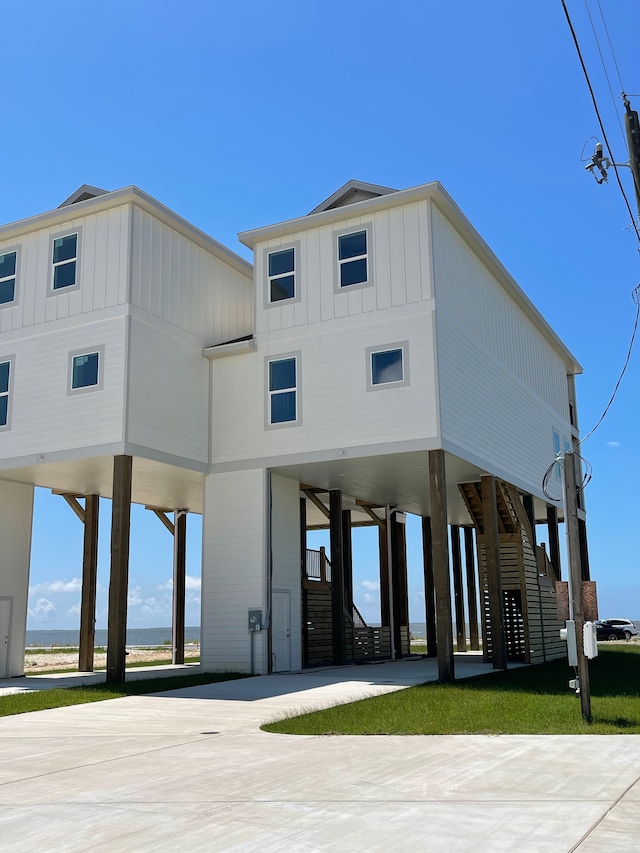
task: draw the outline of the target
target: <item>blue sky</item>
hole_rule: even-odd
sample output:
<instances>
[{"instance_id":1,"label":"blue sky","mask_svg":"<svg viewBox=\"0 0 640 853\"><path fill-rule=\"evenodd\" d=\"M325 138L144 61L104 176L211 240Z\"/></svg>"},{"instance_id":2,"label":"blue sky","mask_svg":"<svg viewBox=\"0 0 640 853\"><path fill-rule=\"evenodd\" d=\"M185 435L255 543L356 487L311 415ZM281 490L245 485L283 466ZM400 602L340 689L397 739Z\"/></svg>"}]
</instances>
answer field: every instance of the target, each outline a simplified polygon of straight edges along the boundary
<instances>
[{"instance_id":1,"label":"blue sky","mask_svg":"<svg viewBox=\"0 0 640 853\"><path fill-rule=\"evenodd\" d=\"M84 182L112 190L133 183L247 258L236 232L306 213L351 177L399 188L439 180L585 368L578 384L580 424L585 435L605 407L625 358L635 313L630 293L640 280L637 247L616 182L599 187L585 171L580 155L589 137L601 135L559 0L523 4L507 0L406 0L393 4L371 0L281 0L226 3L198 0L179 5L161 0L112 0L108 3L33 0L28 4L11 4L3 12L4 119L0 221L5 224L55 207ZM640 558L638 554L638 360L635 355L608 418L582 449L595 470L587 494L592 573L599 585L601 614L640 618ZM61 499L38 491L34 531L29 628L76 626L81 564L81 525ZM133 516L130 625L166 625L169 621L171 538L156 518L137 508ZM640 9L636 0L600 0L625 90L640 97L640 73L637 56ZM627 159L618 120L623 106L612 103L582 0L568 2L616 159ZM377 597L370 536L356 539L356 590L363 608L374 608ZM421 567L414 524L409 525L411 619L422 620ZM199 519L192 518L187 623L198 619ZM103 501L98 626L104 625L108 579L108 502ZM616 95L620 91L595 0L589 0ZM633 205L630 175L621 174Z\"/></svg>"}]
</instances>

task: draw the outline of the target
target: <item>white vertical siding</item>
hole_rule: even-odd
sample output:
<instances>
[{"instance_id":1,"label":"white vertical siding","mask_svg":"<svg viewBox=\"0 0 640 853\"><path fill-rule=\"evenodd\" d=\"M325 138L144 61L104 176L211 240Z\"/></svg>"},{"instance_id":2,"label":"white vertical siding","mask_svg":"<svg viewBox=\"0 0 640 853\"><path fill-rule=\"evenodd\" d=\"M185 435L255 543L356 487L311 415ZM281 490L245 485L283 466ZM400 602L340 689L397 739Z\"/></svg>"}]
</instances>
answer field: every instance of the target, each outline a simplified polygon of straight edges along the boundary
<instances>
[{"instance_id":1,"label":"white vertical siding","mask_svg":"<svg viewBox=\"0 0 640 853\"><path fill-rule=\"evenodd\" d=\"M126 440L133 444L205 464L208 462L209 426L209 364L202 356L202 344L198 339L140 312L135 312L130 321L128 410Z\"/></svg>"},{"instance_id":2,"label":"white vertical siding","mask_svg":"<svg viewBox=\"0 0 640 853\"><path fill-rule=\"evenodd\" d=\"M264 579L266 506L265 501L265 473L262 468L247 471L212 475L206 478L203 523L202 622L202 639L201 662L205 669L250 672L250 635L248 629L248 609L261 608L266 616L265 585ZM255 635L255 672L266 673L266 637L263 631Z\"/></svg>"},{"instance_id":3,"label":"white vertical siding","mask_svg":"<svg viewBox=\"0 0 640 853\"><path fill-rule=\"evenodd\" d=\"M515 379L519 379L564 420L568 419L567 367L558 353L439 211L433 205L432 210L435 287L438 316L444 315L489 358L497 360Z\"/></svg>"},{"instance_id":4,"label":"white vertical siding","mask_svg":"<svg viewBox=\"0 0 640 853\"><path fill-rule=\"evenodd\" d=\"M18 300L15 306L0 309L0 333L41 326L70 318L83 318L89 313L125 304L127 300L126 290L128 267L129 219L130 206L124 205L106 211L74 217L72 208L68 220L0 243L0 254L13 249L18 250ZM51 238L71 233L78 228L82 228L79 243L79 263L77 274L80 287L76 290L48 295L51 266Z\"/></svg>"},{"instance_id":5,"label":"white vertical siding","mask_svg":"<svg viewBox=\"0 0 640 853\"><path fill-rule=\"evenodd\" d=\"M272 474L272 536L271 547L273 562L272 586L274 590L285 590L290 593L291 611L291 651L290 670L298 670L302 668L302 622L301 577L299 486L298 482Z\"/></svg>"},{"instance_id":6,"label":"white vertical siding","mask_svg":"<svg viewBox=\"0 0 640 853\"><path fill-rule=\"evenodd\" d=\"M29 486L0 481L0 598L9 598L12 604L12 619L10 629L7 669L7 677L23 676L29 578L34 488Z\"/></svg>"},{"instance_id":7,"label":"white vertical siding","mask_svg":"<svg viewBox=\"0 0 640 853\"><path fill-rule=\"evenodd\" d=\"M345 207L345 220L257 244L255 251L255 276L257 300L256 332L261 335L279 333L296 327L357 317L392 308L401 308L432 299L429 247L429 210L427 200L388 210L383 210L360 217L347 218L350 210ZM373 222L371 247L373 259L372 267L374 286L335 292L335 276L336 232L346 228L356 229ZM297 264L297 285L302 299L296 303L264 307L264 298L267 285L263 249L274 249L298 240L300 248Z\"/></svg>"},{"instance_id":8,"label":"white vertical siding","mask_svg":"<svg viewBox=\"0 0 640 853\"><path fill-rule=\"evenodd\" d=\"M216 257L138 207L133 207L133 214L131 284L131 303L135 306L170 325L193 334L208 344L226 341L251 333L253 329L253 288L251 280Z\"/></svg>"}]
</instances>

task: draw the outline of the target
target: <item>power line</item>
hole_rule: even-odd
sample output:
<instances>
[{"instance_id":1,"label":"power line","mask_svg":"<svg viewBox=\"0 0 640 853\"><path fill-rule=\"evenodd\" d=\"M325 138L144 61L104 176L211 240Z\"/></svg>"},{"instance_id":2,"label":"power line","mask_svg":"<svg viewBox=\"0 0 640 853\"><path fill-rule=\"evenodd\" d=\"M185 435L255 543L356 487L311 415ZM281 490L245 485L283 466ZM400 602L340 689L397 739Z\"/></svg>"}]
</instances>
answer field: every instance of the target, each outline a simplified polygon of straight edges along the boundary
<instances>
[{"instance_id":1,"label":"power line","mask_svg":"<svg viewBox=\"0 0 640 853\"><path fill-rule=\"evenodd\" d=\"M590 79L585 64L579 44L565 1L561 0L562 5L568 25L570 29L574 43L591 97L594 108L603 137L605 143L613 161L614 161L613 153L609 143ZM614 162L612 162L618 185L625 201L630 218L639 243L640 245L640 232L628 199L621 181L617 166Z\"/></svg>"},{"instance_id":2,"label":"power line","mask_svg":"<svg viewBox=\"0 0 640 853\"><path fill-rule=\"evenodd\" d=\"M605 61L601 49L597 33L588 4L588 0L584 0L585 7L589 18L597 49L599 54L605 77L620 129L624 141L626 144L626 137L620 116L617 109L616 101L609 78ZM622 90L625 91L620 78L619 71L618 76L620 80ZM609 45L612 55L613 51L609 40ZM602 16L602 10L600 9L601 16L604 24L604 19ZM605 28L606 31L606 23ZM615 64L615 56L614 61ZM616 67L617 70L617 62Z\"/></svg>"},{"instance_id":3,"label":"power line","mask_svg":"<svg viewBox=\"0 0 640 853\"><path fill-rule=\"evenodd\" d=\"M613 59L621 89L624 94L624 87L618 66L606 23L603 12L601 7L600 0L597 0L598 7L608 42L611 54Z\"/></svg>"}]
</instances>

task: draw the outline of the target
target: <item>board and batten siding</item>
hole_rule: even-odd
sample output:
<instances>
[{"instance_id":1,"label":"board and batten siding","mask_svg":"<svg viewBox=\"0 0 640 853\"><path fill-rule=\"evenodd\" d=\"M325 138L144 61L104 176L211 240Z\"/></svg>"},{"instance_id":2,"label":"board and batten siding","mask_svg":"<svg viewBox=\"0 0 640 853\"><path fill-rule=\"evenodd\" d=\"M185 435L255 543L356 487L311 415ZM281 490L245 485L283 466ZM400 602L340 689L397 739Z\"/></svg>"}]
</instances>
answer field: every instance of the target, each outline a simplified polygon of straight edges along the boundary
<instances>
[{"instance_id":1,"label":"board and batten siding","mask_svg":"<svg viewBox=\"0 0 640 853\"><path fill-rule=\"evenodd\" d=\"M23 329L25 330L73 318L83 323L89 313L124 305L127 301L129 227L130 205L123 205L98 213L73 217L73 209L69 208L69 220L0 242L0 253L17 250L17 304L0 309L0 334ZM52 261L51 239L73 233L77 229L81 229L79 233L79 261L77 273L78 289L49 294Z\"/></svg>"},{"instance_id":2,"label":"board and batten siding","mask_svg":"<svg viewBox=\"0 0 640 853\"><path fill-rule=\"evenodd\" d=\"M0 338L0 361L4 355L14 355L11 395L11 429L0 432L0 460L32 454L39 455L123 442L126 315L108 317L109 311L103 311L101 319L79 325L74 321L60 322L53 328L46 328L40 333ZM102 347L101 367L103 378L103 388L68 395L70 353L84 350L90 352Z\"/></svg>"},{"instance_id":3,"label":"board and batten siding","mask_svg":"<svg viewBox=\"0 0 640 853\"><path fill-rule=\"evenodd\" d=\"M8 645L7 670L6 674L0 672L0 677L12 677L24 675L24 660L32 530L34 487L26 485L0 481L0 572L2 580L1 598L9 601L12 612Z\"/></svg>"},{"instance_id":4,"label":"board and batten siding","mask_svg":"<svg viewBox=\"0 0 640 853\"><path fill-rule=\"evenodd\" d=\"M206 478L203 520L203 536L201 662L204 669L250 672L250 635L248 629L248 609L261 609L266 616L265 562L266 540L266 475L264 469L251 470L210 475ZM258 632L255 637L255 673L267 673L265 632Z\"/></svg>"},{"instance_id":5,"label":"board and batten siding","mask_svg":"<svg viewBox=\"0 0 640 853\"><path fill-rule=\"evenodd\" d=\"M276 333L302 326L309 326L361 315L371 316L375 311L419 304L432 298L431 266L429 244L429 206L427 200L358 217L348 217L348 206L343 221L303 231L257 244L255 249L256 313L256 334ZM373 229L368 246L373 256L373 287L352 288L335 293L336 246L336 232L351 228L355 231L370 223ZM265 292L268 285L265 264L265 250L276 250L293 242L299 243L299 255L297 259L296 282L300 296L300 301L265 307Z\"/></svg>"},{"instance_id":6,"label":"board and batten siding","mask_svg":"<svg viewBox=\"0 0 640 853\"><path fill-rule=\"evenodd\" d=\"M487 361L498 363L528 388L563 420L569 421L567 365L559 353L486 267L442 214L432 205L433 251L435 293L438 316L444 316L475 344L479 354L484 354Z\"/></svg>"},{"instance_id":7,"label":"board and batten siding","mask_svg":"<svg viewBox=\"0 0 640 853\"><path fill-rule=\"evenodd\" d=\"M382 454L384 443L425 439L437 435L438 421L435 403L435 370L433 356L432 314L427 310L416 312L409 305L380 322L360 317L333 327L305 327L287 336L282 335L259 341L258 352L216 360L212 364L212 463L256 459L313 451L332 451L339 448L379 445ZM270 429L265 426L267 415L267 396L265 359L291 353L301 353L299 397L301 425ZM367 347L384 347L408 340L410 384L406 386L367 390Z\"/></svg>"},{"instance_id":8,"label":"board and batten siding","mask_svg":"<svg viewBox=\"0 0 640 853\"><path fill-rule=\"evenodd\" d=\"M202 346L196 338L143 312L133 310L130 322L128 408L126 441L139 447L144 447L206 465L209 460L209 363L202 356Z\"/></svg>"},{"instance_id":9,"label":"board and batten siding","mask_svg":"<svg viewBox=\"0 0 640 853\"><path fill-rule=\"evenodd\" d=\"M172 326L190 333L201 340L203 346L224 342L249 334L253 331L253 285L251 279L234 269L214 255L135 205L133 210L130 300L133 305Z\"/></svg>"},{"instance_id":10,"label":"board and batten siding","mask_svg":"<svg viewBox=\"0 0 640 853\"><path fill-rule=\"evenodd\" d=\"M300 494L298 482L273 474L271 480L272 509L271 514L272 533L271 550L273 563L272 586L273 590L290 592L290 670L294 671L302 669L302 611L301 588L300 519L299 502Z\"/></svg>"}]
</instances>

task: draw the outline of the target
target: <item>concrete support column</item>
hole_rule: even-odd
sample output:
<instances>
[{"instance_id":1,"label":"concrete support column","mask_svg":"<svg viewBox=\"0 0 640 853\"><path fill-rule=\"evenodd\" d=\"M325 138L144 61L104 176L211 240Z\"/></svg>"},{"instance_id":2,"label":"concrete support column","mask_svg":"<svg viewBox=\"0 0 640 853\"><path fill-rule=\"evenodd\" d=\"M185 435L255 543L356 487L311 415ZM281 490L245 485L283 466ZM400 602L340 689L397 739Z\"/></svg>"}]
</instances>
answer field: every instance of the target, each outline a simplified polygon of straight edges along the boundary
<instances>
[{"instance_id":1,"label":"concrete support column","mask_svg":"<svg viewBox=\"0 0 640 853\"><path fill-rule=\"evenodd\" d=\"M132 473L132 456L121 455L114 457L113 478L110 579L109 592L107 667L106 679L108 683L121 682L125 677L127 602L130 531L130 516Z\"/></svg>"},{"instance_id":2,"label":"concrete support column","mask_svg":"<svg viewBox=\"0 0 640 853\"><path fill-rule=\"evenodd\" d=\"M429 451L429 475L433 564L436 605L436 620L438 673L440 681L449 682L455 679L453 644L447 520L446 483L444 450Z\"/></svg>"},{"instance_id":3,"label":"concrete support column","mask_svg":"<svg viewBox=\"0 0 640 853\"><path fill-rule=\"evenodd\" d=\"M456 643L458 652L466 652L466 634L463 579L460 534L460 527L452 524L450 528L451 537L452 571L453 576L455 615L456 623Z\"/></svg>"},{"instance_id":4,"label":"concrete support column","mask_svg":"<svg viewBox=\"0 0 640 853\"><path fill-rule=\"evenodd\" d=\"M495 477L485 476L481 478L486 570L489 602L491 646L491 658L494 669L507 669L501 578L497 504Z\"/></svg>"},{"instance_id":5,"label":"concrete support column","mask_svg":"<svg viewBox=\"0 0 640 853\"><path fill-rule=\"evenodd\" d=\"M95 620L97 581L99 501L99 495L87 495L85 499L84 522L83 564L81 602L78 670L82 672L94 672Z\"/></svg>"},{"instance_id":6,"label":"concrete support column","mask_svg":"<svg viewBox=\"0 0 640 853\"><path fill-rule=\"evenodd\" d=\"M332 618L333 657L334 665L344 665L346 658L346 640L344 610L344 561L342 515L342 490L331 490L329 494L330 500L330 532L331 566Z\"/></svg>"},{"instance_id":7,"label":"concrete support column","mask_svg":"<svg viewBox=\"0 0 640 853\"><path fill-rule=\"evenodd\" d=\"M477 598L476 570L475 561L474 530L470 527L464 527L465 558L466 575L467 587L467 596L469 617L470 635L470 646L471 650L479 650L480 646L479 640Z\"/></svg>"},{"instance_id":8,"label":"concrete support column","mask_svg":"<svg viewBox=\"0 0 640 853\"><path fill-rule=\"evenodd\" d=\"M427 657L437 657L436 609L432 549L431 517L422 517L423 560L425 593L426 644L427 648Z\"/></svg>"},{"instance_id":9,"label":"concrete support column","mask_svg":"<svg viewBox=\"0 0 640 853\"><path fill-rule=\"evenodd\" d=\"M185 660L184 646L185 640L185 607L186 585L186 546L187 510L176 509L174 513L174 539L173 572L172 625L172 664L184 664Z\"/></svg>"}]
</instances>

